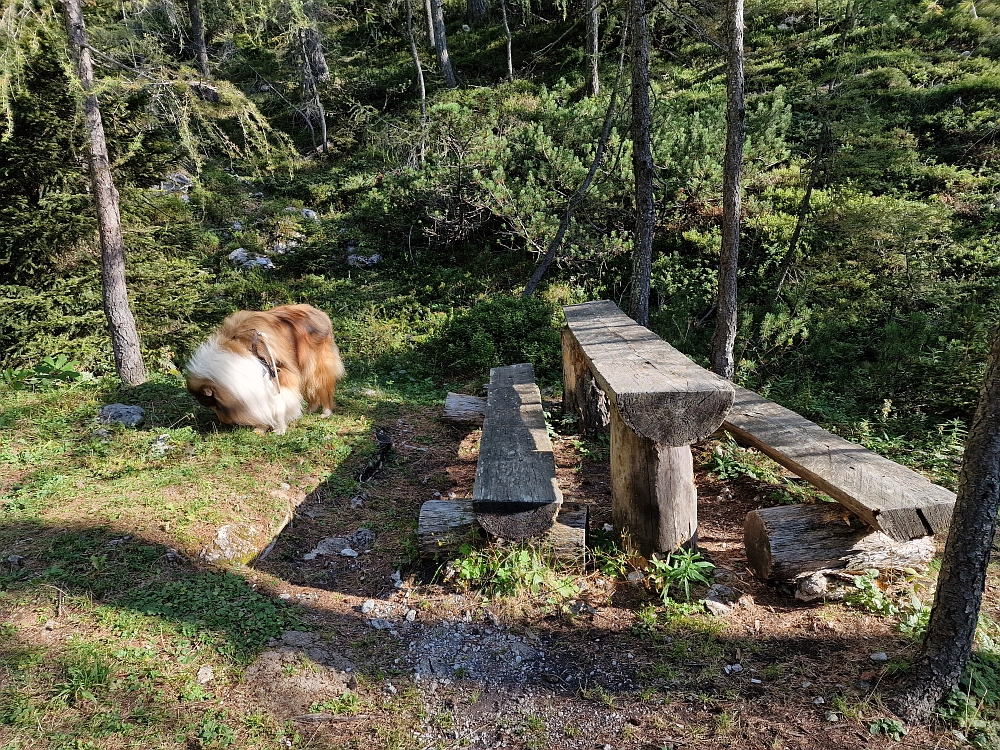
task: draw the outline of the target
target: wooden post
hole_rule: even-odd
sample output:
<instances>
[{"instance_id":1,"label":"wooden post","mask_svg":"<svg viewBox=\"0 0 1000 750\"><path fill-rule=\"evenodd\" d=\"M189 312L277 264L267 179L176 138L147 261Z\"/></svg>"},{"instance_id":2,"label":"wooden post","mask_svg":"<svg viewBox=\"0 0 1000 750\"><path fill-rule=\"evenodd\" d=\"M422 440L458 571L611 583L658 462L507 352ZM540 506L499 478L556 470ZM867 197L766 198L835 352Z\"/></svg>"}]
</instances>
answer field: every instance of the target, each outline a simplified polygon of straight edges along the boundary
<instances>
[{"instance_id":1,"label":"wooden post","mask_svg":"<svg viewBox=\"0 0 1000 750\"><path fill-rule=\"evenodd\" d=\"M697 492L694 480L693 461L690 446L662 446L632 431L626 424L617 410L613 408L611 419L611 481L613 524L625 548L647 557L656 552L671 552L681 547L697 547Z\"/></svg>"}]
</instances>

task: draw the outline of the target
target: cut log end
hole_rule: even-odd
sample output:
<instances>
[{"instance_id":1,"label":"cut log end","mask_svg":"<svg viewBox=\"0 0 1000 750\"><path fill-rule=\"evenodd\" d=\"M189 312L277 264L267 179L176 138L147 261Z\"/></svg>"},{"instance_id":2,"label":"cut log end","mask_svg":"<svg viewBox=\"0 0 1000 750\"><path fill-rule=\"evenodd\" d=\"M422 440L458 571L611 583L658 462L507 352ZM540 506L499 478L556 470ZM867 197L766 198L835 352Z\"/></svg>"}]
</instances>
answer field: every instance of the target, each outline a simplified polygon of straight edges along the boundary
<instances>
[{"instance_id":1,"label":"cut log end","mask_svg":"<svg viewBox=\"0 0 1000 750\"><path fill-rule=\"evenodd\" d=\"M493 536L512 541L543 535L552 527L555 522L561 503L550 503L534 506L524 503L476 503L474 507L477 521L482 528Z\"/></svg>"},{"instance_id":2,"label":"cut log end","mask_svg":"<svg viewBox=\"0 0 1000 750\"><path fill-rule=\"evenodd\" d=\"M446 397L444 408L441 419L452 424L464 426L482 427L486 411L487 400L480 397L449 392Z\"/></svg>"}]
</instances>

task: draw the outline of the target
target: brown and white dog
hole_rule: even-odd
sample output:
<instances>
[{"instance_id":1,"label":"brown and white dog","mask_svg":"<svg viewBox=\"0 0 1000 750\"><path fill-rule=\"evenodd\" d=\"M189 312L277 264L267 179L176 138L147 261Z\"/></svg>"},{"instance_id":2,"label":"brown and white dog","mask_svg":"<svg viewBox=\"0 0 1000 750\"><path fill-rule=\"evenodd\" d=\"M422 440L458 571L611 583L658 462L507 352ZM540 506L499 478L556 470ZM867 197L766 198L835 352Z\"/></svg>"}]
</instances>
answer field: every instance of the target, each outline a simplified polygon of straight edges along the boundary
<instances>
[{"instance_id":1,"label":"brown and white dog","mask_svg":"<svg viewBox=\"0 0 1000 750\"><path fill-rule=\"evenodd\" d=\"M334 403L335 384L345 374L328 315L308 304L279 306L267 311L239 311L228 316L217 331L197 349L187 365L187 388L199 402L214 411L222 422L284 433L288 425L302 415L302 401L307 400L310 412L322 408L322 417L330 416Z\"/></svg>"}]
</instances>

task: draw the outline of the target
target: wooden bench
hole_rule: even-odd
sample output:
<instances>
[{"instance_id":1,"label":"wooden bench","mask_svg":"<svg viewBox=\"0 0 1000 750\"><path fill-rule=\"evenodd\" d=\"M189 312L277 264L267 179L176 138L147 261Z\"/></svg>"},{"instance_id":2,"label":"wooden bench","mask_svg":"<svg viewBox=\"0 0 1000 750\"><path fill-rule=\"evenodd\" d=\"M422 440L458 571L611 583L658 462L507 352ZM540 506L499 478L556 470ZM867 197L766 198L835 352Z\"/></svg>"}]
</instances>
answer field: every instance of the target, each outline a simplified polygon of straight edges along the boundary
<instances>
[{"instance_id":1,"label":"wooden bench","mask_svg":"<svg viewBox=\"0 0 1000 750\"><path fill-rule=\"evenodd\" d=\"M624 314L612 301L599 301L564 307L567 325L563 333L564 412L578 416L584 432L600 429L606 414L611 434L611 478L613 522L624 543L644 557L697 544L697 498L690 445L716 432L734 400L733 384L701 367Z\"/></svg>"},{"instance_id":2,"label":"wooden bench","mask_svg":"<svg viewBox=\"0 0 1000 750\"><path fill-rule=\"evenodd\" d=\"M556 480L554 455L548 433L540 394L531 363L491 369L486 405L464 396L457 420L450 393L443 418L466 423L475 422L474 413L482 410L484 416L477 469L472 498L453 501L431 501L422 506L418 528L418 540L424 557L437 556L455 551L464 541L474 541L485 532L490 536L511 541L540 537L560 558L581 561L585 550L587 506L573 506L562 511L563 497Z\"/></svg>"},{"instance_id":3,"label":"wooden bench","mask_svg":"<svg viewBox=\"0 0 1000 750\"><path fill-rule=\"evenodd\" d=\"M749 390L736 387L736 401L722 427L742 443L753 446L833 498L839 504L801 505L762 509L748 513L743 530L748 564L759 579L796 582L798 598L809 599L824 594L827 586L822 577L840 576L845 571L859 572L867 569L902 570L925 567L934 554L933 535L947 532L956 495L911 470L828 431L792 411ZM802 594L803 580L812 588L813 594Z\"/></svg>"}]
</instances>

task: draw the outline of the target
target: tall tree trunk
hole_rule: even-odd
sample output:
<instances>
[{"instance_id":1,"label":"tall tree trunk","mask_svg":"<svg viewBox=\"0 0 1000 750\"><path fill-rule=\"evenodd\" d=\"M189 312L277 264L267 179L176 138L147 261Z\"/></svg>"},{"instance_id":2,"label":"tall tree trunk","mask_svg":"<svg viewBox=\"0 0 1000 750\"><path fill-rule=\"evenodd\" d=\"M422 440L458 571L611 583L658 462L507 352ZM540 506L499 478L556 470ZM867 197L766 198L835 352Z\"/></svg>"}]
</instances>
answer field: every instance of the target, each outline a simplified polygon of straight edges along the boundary
<instances>
[{"instance_id":1,"label":"tall tree trunk","mask_svg":"<svg viewBox=\"0 0 1000 750\"><path fill-rule=\"evenodd\" d=\"M428 27L428 42L430 47L436 49L435 29L434 24L432 4L432 0L425 0L425 10Z\"/></svg>"},{"instance_id":2,"label":"tall tree trunk","mask_svg":"<svg viewBox=\"0 0 1000 750\"><path fill-rule=\"evenodd\" d=\"M63 0L69 47L84 94L84 110L88 144L88 157L102 249L102 280L104 309L109 325L117 374L128 385L138 385L146 381L146 372L142 358L137 326L128 301L125 271L125 249L121 226L118 193L113 182L103 125L96 95L92 93L94 78L87 33L79 0Z\"/></svg>"},{"instance_id":3,"label":"tall tree trunk","mask_svg":"<svg viewBox=\"0 0 1000 750\"><path fill-rule=\"evenodd\" d=\"M632 91L631 95L633 156L636 214L633 244L633 266L631 280L631 297L629 314L640 325L647 326L649 321L649 307L652 243L655 224L655 211L653 191L654 168L651 147L651 120L649 94L649 65L647 12L645 0L632 0L630 21L632 38L631 57Z\"/></svg>"},{"instance_id":4,"label":"tall tree trunk","mask_svg":"<svg viewBox=\"0 0 1000 750\"><path fill-rule=\"evenodd\" d=\"M321 143L321 149L323 153L328 153L328 138L325 111L318 89L320 80L329 79L329 70L323 53L322 40L317 30L310 27L299 29L299 37L302 57L303 79L304 88L307 94L312 100L312 106L320 125Z\"/></svg>"},{"instance_id":5,"label":"tall tree trunk","mask_svg":"<svg viewBox=\"0 0 1000 750\"><path fill-rule=\"evenodd\" d=\"M457 83L450 60L447 45L443 8L443 0L430 0L433 21L435 45L438 61L447 87L456 89Z\"/></svg>"},{"instance_id":6,"label":"tall tree trunk","mask_svg":"<svg viewBox=\"0 0 1000 750\"><path fill-rule=\"evenodd\" d=\"M912 683L895 702L894 710L909 723L926 718L962 677L970 659L979 616L1000 504L1000 328L997 328L978 407L970 428L963 457L959 489L946 543L933 606L921 656Z\"/></svg>"},{"instance_id":7,"label":"tall tree trunk","mask_svg":"<svg viewBox=\"0 0 1000 750\"><path fill-rule=\"evenodd\" d=\"M192 39L198 68L202 78L211 79L211 73L209 65L202 13L201 0L188 0L189 13L192 30Z\"/></svg>"},{"instance_id":8,"label":"tall tree trunk","mask_svg":"<svg viewBox=\"0 0 1000 750\"><path fill-rule=\"evenodd\" d=\"M467 19L470 26L476 26L480 24L486 19L487 13L487 5L486 0L467 0Z\"/></svg>"},{"instance_id":9,"label":"tall tree trunk","mask_svg":"<svg viewBox=\"0 0 1000 750\"><path fill-rule=\"evenodd\" d=\"M585 4L586 35L585 44L586 73L587 85L586 92L588 97L598 96L600 89L599 70L598 66L599 58L599 34L600 0L584 0Z\"/></svg>"},{"instance_id":10,"label":"tall tree trunk","mask_svg":"<svg viewBox=\"0 0 1000 750\"><path fill-rule=\"evenodd\" d=\"M418 85L420 97L420 127L421 131L419 152L421 168L425 161L426 135L426 91L424 78L413 26L413 14L411 0L406 0L407 22L407 28L413 60L416 68Z\"/></svg>"},{"instance_id":11,"label":"tall tree trunk","mask_svg":"<svg viewBox=\"0 0 1000 750\"><path fill-rule=\"evenodd\" d=\"M722 245L720 260L716 325L712 340L712 368L715 373L730 379L734 376L735 364L733 351L737 327L737 277L739 262L739 247L741 223L741 189L742 161L745 138L745 124L743 46L744 19L743 0L730 0L729 14L730 18L727 85L727 135L724 166Z\"/></svg>"},{"instance_id":12,"label":"tall tree trunk","mask_svg":"<svg viewBox=\"0 0 1000 750\"><path fill-rule=\"evenodd\" d=\"M507 9L507 0L501 0L502 19L506 38L506 55L508 75L508 80L514 81L514 73L512 59L512 36L508 20Z\"/></svg>"}]
</instances>

